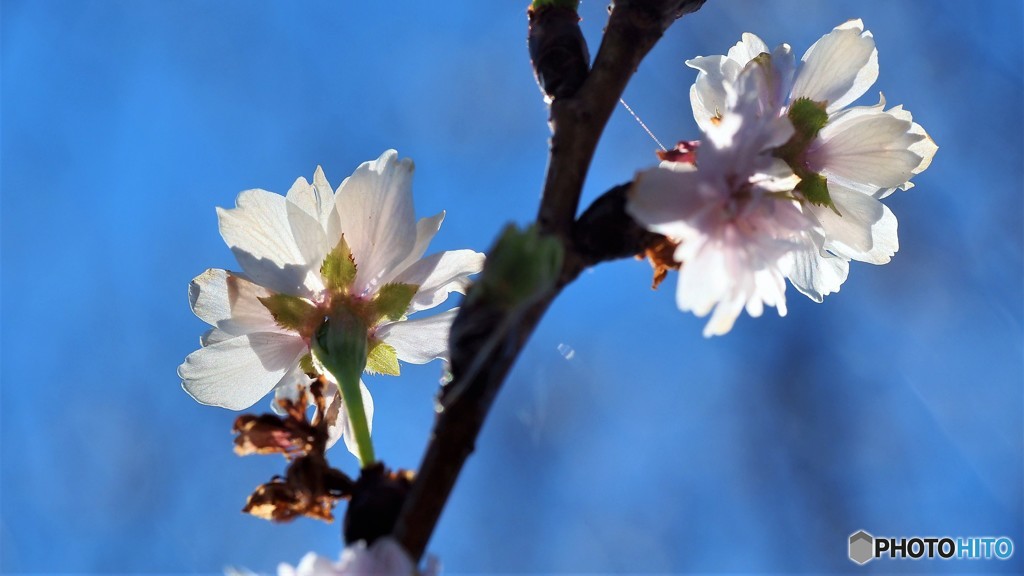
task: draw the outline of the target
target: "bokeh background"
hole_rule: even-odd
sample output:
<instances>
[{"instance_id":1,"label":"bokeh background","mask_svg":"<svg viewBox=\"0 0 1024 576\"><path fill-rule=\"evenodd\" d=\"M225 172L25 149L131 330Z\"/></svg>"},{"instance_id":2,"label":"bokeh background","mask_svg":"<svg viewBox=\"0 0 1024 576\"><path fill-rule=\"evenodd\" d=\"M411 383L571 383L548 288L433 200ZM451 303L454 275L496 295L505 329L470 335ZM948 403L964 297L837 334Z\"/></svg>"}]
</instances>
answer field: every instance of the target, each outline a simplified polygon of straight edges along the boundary
<instances>
[{"instance_id":1,"label":"bokeh background","mask_svg":"<svg viewBox=\"0 0 1024 576\"><path fill-rule=\"evenodd\" d=\"M552 307L512 373L429 547L452 573L495 572L1018 572L1024 569L1022 496L1024 347L1022 4L1017 0L710 0L700 12L677 23L642 65L624 97L662 141L698 138L686 95L695 75L684 59L725 52L745 30L759 33L771 46L788 41L798 55L834 25L860 16L877 39L882 73L866 104L883 90L890 104L904 104L941 146L933 166L888 202L900 220L901 251L886 267L856 264L841 291L817 305L789 288L789 316L742 317L727 337L701 338L702 320L674 309L674 277L653 293L647 263L629 260L603 265L583 275ZM487 248L505 222L528 222L535 213L546 160L546 110L533 80L525 48L526 2L274 2L183 0L2 0L2 401L0 405L0 571L12 573L215 573L230 565L267 572L312 550L333 557L340 551L339 526L307 520L277 526L239 513L247 493L285 467L280 457L234 457L229 432L235 413L198 405L181 390L175 371L205 328L188 310L186 283L208 267L237 268L217 231L214 206L232 206L237 192L256 186L281 192L320 163L335 186L359 164L392 147L415 159L417 215L448 211L432 249ZM416 467L425 443L440 366L406 367L401 378L369 378L377 408L374 430L378 451L392 466ZM879 561L858 568L847 559L847 536L860 528L877 535L1010 536L1019 548L1010 561ZM622 108L610 123L587 181L583 204L654 162L654 144ZM583 29L595 53L606 18L606 3L583 0ZM353 474L356 461L339 447L332 461Z\"/></svg>"}]
</instances>

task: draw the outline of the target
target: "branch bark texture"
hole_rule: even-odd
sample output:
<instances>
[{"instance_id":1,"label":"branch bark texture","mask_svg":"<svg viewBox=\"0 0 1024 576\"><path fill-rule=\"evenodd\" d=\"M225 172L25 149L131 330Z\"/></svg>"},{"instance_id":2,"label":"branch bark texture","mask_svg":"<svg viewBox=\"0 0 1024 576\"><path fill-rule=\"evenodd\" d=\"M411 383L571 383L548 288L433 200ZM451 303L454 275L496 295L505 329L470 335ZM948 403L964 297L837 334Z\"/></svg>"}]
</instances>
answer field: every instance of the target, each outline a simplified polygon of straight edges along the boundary
<instances>
[{"instance_id":1,"label":"branch bark texture","mask_svg":"<svg viewBox=\"0 0 1024 576\"><path fill-rule=\"evenodd\" d=\"M551 139L547 171L537 223L541 233L558 238L565 250L562 271L554 286L524 307L511 310L485 298L468 297L453 324L450 342L452 381L440 391L437 418L424 458L392 533L415 560L421 558L464 463L474 449L475 442L498 391L521 350L555 297L587 267L599 262L634 255L661 237L642 230L624 212L627 184L612 188L576 221L580 195L598 141L627 84L643 58L679 16L697 10L705 0L622 0L614 2L602 42L591 70L575 94L555 96L550 107ZM452 389L459 390L457 398L446 398Z\"/></svg>"}]
</instances>

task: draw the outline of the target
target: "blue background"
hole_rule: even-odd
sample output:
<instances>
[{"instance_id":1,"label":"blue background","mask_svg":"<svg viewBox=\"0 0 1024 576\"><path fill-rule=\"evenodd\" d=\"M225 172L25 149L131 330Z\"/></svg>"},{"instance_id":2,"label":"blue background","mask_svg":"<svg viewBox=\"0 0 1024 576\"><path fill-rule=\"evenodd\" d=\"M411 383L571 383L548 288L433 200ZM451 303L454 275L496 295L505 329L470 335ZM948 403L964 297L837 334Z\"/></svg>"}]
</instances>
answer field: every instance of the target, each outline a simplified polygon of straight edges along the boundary
<instances>
[{"instance_id":1,"label":"blue background","mask_svg":"<svg viewBox=\"0 0 1024 576\"><path fill-rule=\"evenodd\" d=\"M1022 205L1022 9L1020 1L906 0L710 0L700 12L677 23L642 65L624 97L663 141L698 138L686 93L695 76L684 59L725 52L745 30L759 33L770 46L788 41L797 54L845 19L861 17L877 39L882 72L865 105L884 91L891 105L903 103L941 146L933 166L888 202L900 220L901 251L886 267L854 263L848 283L819 306L789 288L789 316L742 317L729 335L707 341L699 335L704 321L674 309L675 277L652 293L648 264L627 259L586 272L553 306L514 369L430 544L450 572L1022 571L1024 320ZM312 550L333 557L339 552L339 528L307 519L276 526L238 512L248 492L285 467L280 457L234 457L229 432L235 413L198 405L182 391L174 369L196 346L204 325L188 311L186 284L207 267L237 268L217 231L214 206L232 206L237 192L256 186L281 192L321 163L333 185L390 146L415 159L417 214L449 213L432 249L487 248L502 224L533 219L546 163L546 111L533 80L525 46L525 2L340 2L2 0L2 367L0 509L0 569L5 572L216 572L230 564L267 572ZM372 378L377 452L393 466L416 467L427 435L440 366L405 367L401 378ZM859 568L846 560L846 537L860 528L877 535L1011 536L1019 549L1010 562L878 561ZM621 107L606 131L584 191L584 204L655 161L652 142ZM606 17L605 3L584 0L582 27L595 53ZM353 473L356 461L340 448L332 452L335 464Z\"/></svg>"}]
</instances>

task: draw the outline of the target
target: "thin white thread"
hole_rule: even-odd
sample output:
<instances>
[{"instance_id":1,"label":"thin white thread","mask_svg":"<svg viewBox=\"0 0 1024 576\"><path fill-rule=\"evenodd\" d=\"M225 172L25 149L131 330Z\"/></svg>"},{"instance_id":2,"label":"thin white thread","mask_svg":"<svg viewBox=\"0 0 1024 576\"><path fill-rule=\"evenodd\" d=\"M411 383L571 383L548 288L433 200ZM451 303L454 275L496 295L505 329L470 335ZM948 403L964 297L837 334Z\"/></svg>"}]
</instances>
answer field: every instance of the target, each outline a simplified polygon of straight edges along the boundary
<instances>
[{"instance_id":1,"label":"thin white thread","mask_svg":"<svg viewBox=\"0 0 1024 576\"><path fill-rule=\"evenodd\" d=\"M629 112L636 121L656 144L660 147L662 151L667 151L666 147L661 143L653 133L639 117L621 97L619 101L623 106Z\"/></svg>"}]
</instances>

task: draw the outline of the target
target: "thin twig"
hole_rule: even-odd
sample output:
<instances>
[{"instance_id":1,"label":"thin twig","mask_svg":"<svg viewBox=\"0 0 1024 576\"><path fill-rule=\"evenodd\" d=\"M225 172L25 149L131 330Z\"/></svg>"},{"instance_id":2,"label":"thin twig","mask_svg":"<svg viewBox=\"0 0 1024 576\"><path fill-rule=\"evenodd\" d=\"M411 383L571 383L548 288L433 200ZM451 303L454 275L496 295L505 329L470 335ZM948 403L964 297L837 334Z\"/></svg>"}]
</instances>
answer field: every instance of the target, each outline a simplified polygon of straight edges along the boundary
<instances>
[{"instance_id":1,"label":"thin twig","mask_svg":"<svg viewBox=\"0 0 1024 576\"><path fill-rule=\"evenodd\" d=\"M551 106L550 122L552 134L547 172L538 218L540 232L560 238L566 251L562 273L555 287L524 310L511 311L483 298L465 303L453 325L451 343L453 386L462 392L440 410L425 454L411 490L392 533L415 560L421 558L464 463L474 449L475 442L489 410L509 370L551 302L588 265L622 255L622 248L607 257L590 252L594 244L577 248L577 241L594 235L576 226L576 215L584 180L600 137L627 84L643 58L677 16L697 10L705 0L621 0L612 5L609 21L593 67L577 94L570 97L556 97ZM484 351L482 345L497 337L503 342ZM515 323L504 322L511 312L517 315ZM469 365L483 366L470 372Z\"/></svg>"}]
</instances>

